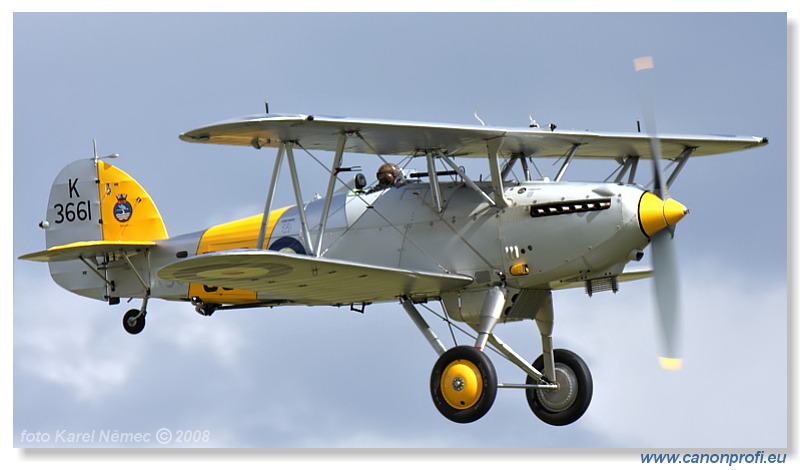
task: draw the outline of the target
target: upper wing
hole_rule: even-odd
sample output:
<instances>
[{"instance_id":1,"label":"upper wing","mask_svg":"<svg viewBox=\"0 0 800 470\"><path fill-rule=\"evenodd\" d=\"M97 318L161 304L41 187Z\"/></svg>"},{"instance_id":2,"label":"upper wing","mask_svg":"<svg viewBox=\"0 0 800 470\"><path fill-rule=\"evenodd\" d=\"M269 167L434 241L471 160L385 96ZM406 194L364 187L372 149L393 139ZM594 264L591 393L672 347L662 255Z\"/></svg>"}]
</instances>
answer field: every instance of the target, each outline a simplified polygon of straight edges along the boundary
<instances>
[{"instance_id":1,"label":"upper wing","mask_svg":"<svg viewBox=\"0 0 800 470\"><path fill-rule=\"evenodd\" d=\"M354 303L394 300L405 295L415 298L427 298L435 296L442 292L456 289L472 283L472 278L462 275L438 273L422 273L343 261L270 251L248 250L234 250L205 254L171 264L161 269L158 274L162 279L257 291L260 299L283 300L307 304L344 305Z\"/></svg>"},{"instance_id":2,"label":"upper wing","mask_svg":"<svg viewBox=\"0 0 800 470\"><path fill-rule=\"evenodd\" d=\"M112 253L124 253L129 256L133 255L156 245L154 241L128 241L128 242L95 240L97 241L81 241L59 246L52 247L46 250L27 254L20 256L19 259L24 260L47 262L54 261L61 261L76 260L81 258L86 259L90 259Z\"/></svg>"},{"instance_id":3,"label":"upper wing","mask_svg":"<svg viewBox=\"0 0 800 470\"><path fill-rule=\"evenodd\" d=\"M603 133L575 131L552 131L540 128L509 128L469 125L456 125L386 120L360 119L324 116L267 114L230 120L189 131L179 136L183 141L261 147L267 146L276 147L282 142L296 142L307 149L335 151L340 134L347 133L354 136L347 139L345 152L393 155L408 154L429 149L438 149L450 155L469 157L487 157L487 140L504 138L500 152L505 155L522 154L533 157L552 157L565 155L574 144L580 144L574 157L606 159L614 159L632 156L651 158L650 138L646 135L637 133ZM691 156L698 156L725 153L765 145L767 138L749 136L692 135L659 135L664 158L677 158L687 148L695 148Z\"/></svg>"}]
</instances>

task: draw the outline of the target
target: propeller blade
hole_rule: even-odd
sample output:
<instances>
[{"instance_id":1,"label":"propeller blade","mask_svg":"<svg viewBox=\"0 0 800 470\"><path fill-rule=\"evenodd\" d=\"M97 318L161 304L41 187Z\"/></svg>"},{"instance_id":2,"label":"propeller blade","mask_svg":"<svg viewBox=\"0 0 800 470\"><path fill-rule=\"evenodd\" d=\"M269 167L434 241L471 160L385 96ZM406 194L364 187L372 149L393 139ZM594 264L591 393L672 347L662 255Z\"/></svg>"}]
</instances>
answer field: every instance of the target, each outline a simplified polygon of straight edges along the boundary
<instances>
[{"instance_id":1,"label":"propeller blade","mask_svg":"<svg viewBox=\"0 0 800 470\"><path fill-rule=\"evenodd\" d=\"M668 199L668 189L663 178L661 167L661 152L660 141L657 137L655 121L655 109L652 90L653 88L652 84L654 69L653 58L649 56L634 58L634 68L639 78L640 99L642 103L644 116L645 129L650 138L653 167L654 187L653 192L663 200Z\"/></svg>"},{"instance_id":2,"label":"propeller blade","mask_svg":"<svg viewBox=\"0 0 800 470\"><path fill-rule=\"evenodd\" d=\"M678 357L678 348L680 315L678 274L673 235L667 230L661 230L651 237L651 242L654 270L654 283L658 313L658 324L660 332L662 348L659 360L662 368L670 370L677 370L681 368L681 361Z\"/></svg>"},{"instance_id":3,"label":"propeller blade","mask_svg":"<svg viewBox=\"0 0 800 470\"><path fill-rule=\"evenodd\" d=\"M655 294L658 313L658 325L660 332L662 347L662 352L659 359L661 367L668 370L679 370L682 364L678 356L679 325L680 321L679 290L677 264L674 243L674 226L687 212L685 208L674 200L669 199L668 190L661 169L661 149L655 125L655 115L652 85L654 70L653 58L649 56L634 58L634 69L639 77L640 93L644 113L645 129L650 139L652 155L654 184L653 192L663 201L662 212L665 230L659 229L660 223L653 227L655 231L650 235L653 260Z\"/></svg>"}]
</instances>

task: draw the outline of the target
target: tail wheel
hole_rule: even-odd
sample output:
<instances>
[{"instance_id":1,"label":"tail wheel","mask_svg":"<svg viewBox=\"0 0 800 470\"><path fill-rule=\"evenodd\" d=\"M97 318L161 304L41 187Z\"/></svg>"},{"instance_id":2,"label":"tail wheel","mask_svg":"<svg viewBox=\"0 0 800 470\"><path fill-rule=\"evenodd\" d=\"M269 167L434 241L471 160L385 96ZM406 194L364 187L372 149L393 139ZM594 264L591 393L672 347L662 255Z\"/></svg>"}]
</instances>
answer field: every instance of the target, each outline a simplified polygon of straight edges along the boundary
<instances>
[{"instance_id":1,"label":"tail wheel","mask_svg":"<svg viewBox=\"0 0 800 470\"><path fill-rule=\"evenodd\" d=\"M473 347L467 346L457 346L447 351L439 357L432 370L430 384L432 399L439 412L449 420L459 423L468 423L476 421L485 415L492 406L496 396L497 388L497 382L496 373L493 365L485 353Z\"/></svg>"},{"instance_id":2,"label":"tail wheel","mask_svg":"<svg viewBox=\"0 0 800 470\"><path fill-rule=\"evenodd\" d=\"M555 380L560 388L556 390L534 389L526 389L526 396L529 405L534 414L545 423L556 426L568 425L579 419L587 410L592 398L593 386L591 374L588 367L580 357L571 351L560 349L554 349L554 355L556 376ZM541 356L533 362L533 367L539 370L544 370L544 360ZM529 376L526 381L529 385L535 383L534 379Z\"/></svg>"},{"instance_id":3,"label":"tail wheel","mask_svg":"<svg viewBox=\"0 0 800 470\"><path fill-rule=\"evenodd\" d=\"M133 335L139 334L143 330L145 326L145 315L140 315L140 310L136 309L131 309L124 314L123 319L123 326L126 332Z\"/></svg>"}]
</instances>

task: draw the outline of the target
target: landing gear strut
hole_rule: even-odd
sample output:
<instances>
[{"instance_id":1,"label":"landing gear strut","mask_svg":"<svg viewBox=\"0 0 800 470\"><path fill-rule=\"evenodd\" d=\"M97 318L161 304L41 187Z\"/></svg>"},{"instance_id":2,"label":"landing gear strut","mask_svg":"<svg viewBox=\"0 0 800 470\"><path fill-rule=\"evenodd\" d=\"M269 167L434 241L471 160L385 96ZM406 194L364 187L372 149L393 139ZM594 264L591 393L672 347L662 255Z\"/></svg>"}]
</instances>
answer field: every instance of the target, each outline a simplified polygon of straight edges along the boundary
<instances>
[{"instance_id":1,"label":"landing gear strut","mask_svg":"<svg viewBox=\"0 0 800 470\"><path fill-rule=\"evenodd\" d=\"M121 255L136 277L144 289L144 295L142 305L140 309L132 309L126 312L123 317L123 328L130 334L135 335L141 333L145 326L145 317L147 313L147 304L151 293L150 288L131 261L127 254L123 251ZM149 262L149 252L145 250L145 256L148 256L148 264Z\"/></svg>"},{"instance_id":2,"label":"landing gear strut","mask_svg":"<svg viewBox=\"0 0 800 470\"><path fill-rule=\"evenodd\" d=\"M438 411L449 420L459 423L469 423L478 420L488 412L495 399L498 386L495 368L483 350L492 336L491 332L501 316L503 306L505 302L506 290L496 285L488 290L476 329L478 336L474 346L459 346L446 350L442 344L408 298L400 299L406 311L440 357L436 362L431 373L430 388L432 399Z\"/></svg>"},{"instance_id":3,"label":"landing gear strut","mask_svg":"<svg viewBox=\"0 0 800 470\"><path fill-rule=\"evenodd\" d=\"M448 351L419 313L410 298L402 298L401 303L408 314L439 356L431 372L430 385L431 396L438 411L449 420L459 423L471 423L483 417L493 405L498 387L524 389L529 406L535 415L545 423L555 426L569 425L579 419L587 410L592 398L593 386L591 374L585 362L573 352L562 349L554 349L552 340L553 322L552 307L539 309L534 318L540 331L543 354L531 364L492 333L505 304L506 290L500 286L488 290L477 323L471 325L477 334L475 346L456 346ZM498 383L494 366L483 350L487 343L491 344L499 353L526 373L526 384L512 384Z\"/></svg>"}]
</instances>

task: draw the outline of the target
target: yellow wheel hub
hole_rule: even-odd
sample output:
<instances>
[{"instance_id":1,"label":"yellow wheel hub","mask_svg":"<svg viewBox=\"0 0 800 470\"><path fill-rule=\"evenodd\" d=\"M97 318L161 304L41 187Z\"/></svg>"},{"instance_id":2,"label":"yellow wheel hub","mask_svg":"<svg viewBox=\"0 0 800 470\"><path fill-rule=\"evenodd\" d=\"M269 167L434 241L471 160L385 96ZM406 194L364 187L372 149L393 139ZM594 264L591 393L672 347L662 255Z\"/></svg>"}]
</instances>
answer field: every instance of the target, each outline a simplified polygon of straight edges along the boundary
<instances>
[{"instance_id":1,"label":"yellow wheel hub","mask_svg":"<svg viewBox=\"0 0 800 470\"><path fill-rule=\"evenodd\" d=\"M482 376L478 368L472 362L465 360L456 360L449 364L443 372L440 384L440 389L445 400L451 407L458 409L466 409L475 405L481 396L482 390Z\"/></svg>"}]
</instances>

